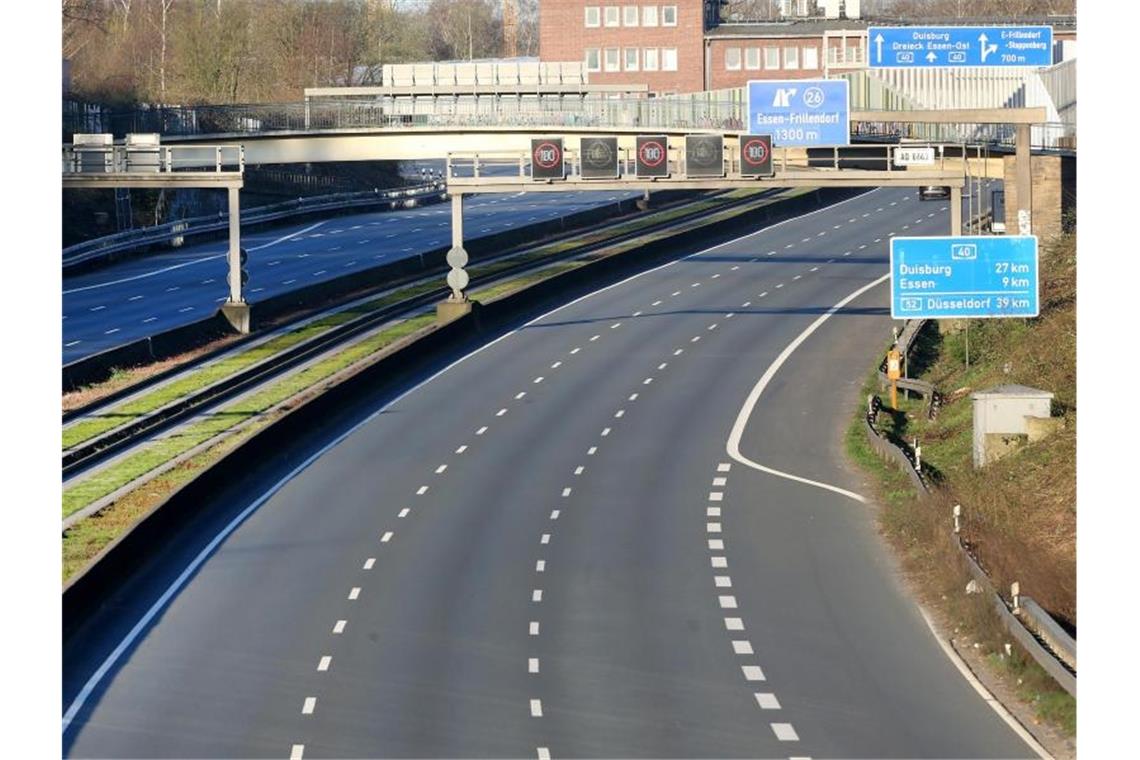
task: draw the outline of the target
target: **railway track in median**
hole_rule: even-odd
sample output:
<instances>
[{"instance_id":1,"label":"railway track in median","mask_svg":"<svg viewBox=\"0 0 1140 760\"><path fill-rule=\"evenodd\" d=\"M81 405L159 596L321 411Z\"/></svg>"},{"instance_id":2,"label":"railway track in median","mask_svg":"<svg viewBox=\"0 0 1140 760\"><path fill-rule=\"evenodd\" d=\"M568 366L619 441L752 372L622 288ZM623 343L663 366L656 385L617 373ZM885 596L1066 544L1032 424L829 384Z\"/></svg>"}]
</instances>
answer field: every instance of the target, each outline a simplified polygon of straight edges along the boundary
<instances>
[{"instance_id":1,"label":"railway track in median","mask_svg":"<svg viewBox=\"0 0 1140 760\"><path fill-rule=\"evenodd\" d=\"M170 387L213 363L238 357L292 334L288 326L280 328L261 342L244 343L216 356L208 356L183 368L160 383L141 390L132 398L97 402L68 416L74 421L64 427L64 440L78 438L62 452L61 468L65 484L115 458L194 417L260 387L398 319L414 315L446 297L450 290L434 275L405 284L391 291L334 308L301 321L301 328L326 320L333 322L358 309L364 313L346 319L248 365L142 413L130 412L130 405L165 387ZM598 237L578 245L566 246L566 240L548 242L473 263L471 290L592 253L600 249L682 226L707 213L728 211L771 199L776 191L763 191L733 198L732 193L676 204L673 208L657 212L663 219L644 218L608 224L591 231L581 231L569 237ZM89 428L103 428L93 435L74 434L86 422ZM134 417L121 424L113 424L117 416Z\"/></svg>"}]
</instances>

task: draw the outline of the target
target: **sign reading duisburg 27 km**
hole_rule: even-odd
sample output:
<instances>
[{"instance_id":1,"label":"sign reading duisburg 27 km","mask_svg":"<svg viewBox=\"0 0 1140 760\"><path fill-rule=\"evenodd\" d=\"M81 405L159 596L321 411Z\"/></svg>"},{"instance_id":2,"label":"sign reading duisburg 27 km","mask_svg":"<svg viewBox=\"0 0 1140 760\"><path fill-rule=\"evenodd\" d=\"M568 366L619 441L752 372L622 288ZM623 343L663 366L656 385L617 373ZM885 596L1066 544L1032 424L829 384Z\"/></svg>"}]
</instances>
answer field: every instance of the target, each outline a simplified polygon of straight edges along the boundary
<instances>
[{"instance_id":1,"label":"sign reading duisburg 27 km","mask_svg":"<svg viewBox=\"0 0 1140 760\"><path fill-rule=\"evenodd\" d=\"M1048 26L955 26L951 27L871 27L867 30L869 67L963 67L1048 66L1052 64L1053 49L1052 28Z\"/></svg>"},{"instance_id":2,"label":"sign reading duisburg 27 km","mask_svg":"<svg viewBox=\"0 0 1140 760\"><path fill-rule=\"evenodd\" d=\"M848 146L850 129L848 80L844 79L826 80L802 79L798 80L750 80L746 89L747 96L748 132L755 134L771 134L773 145L787 147Z\"/></svg>"},{"instance_id":3,"label":"sign reading duisburg 27 km","mask_svg":"<svg viewBox=\"0 0 1140 760\"><path fill-rule=\"evenodd\" d=\"M1038 242L1035 236L960 236L956 237L893 237L890 244L891 314L892 319L1034 317L1038 315Z\"/></svg>"}]
</instances>

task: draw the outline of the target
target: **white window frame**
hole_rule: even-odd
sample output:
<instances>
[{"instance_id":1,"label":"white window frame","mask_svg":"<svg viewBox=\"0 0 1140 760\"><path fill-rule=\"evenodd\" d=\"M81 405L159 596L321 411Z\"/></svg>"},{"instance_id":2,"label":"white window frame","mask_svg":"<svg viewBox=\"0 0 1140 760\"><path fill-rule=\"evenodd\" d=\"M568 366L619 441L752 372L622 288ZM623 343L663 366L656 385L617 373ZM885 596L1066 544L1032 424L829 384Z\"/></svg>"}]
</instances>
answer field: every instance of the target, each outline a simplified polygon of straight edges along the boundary
<instances>
[{"instance_id":1,"label":"white window frame","mask_svg":"<svg viewBox=\"0 0 1140 760\"><path fill-rule=\"evenodd\" d=\"M620 6L604 6L604 27L616 27L620 26ZM611 17L611 11L612 13L612 20Z\"/></svg>"},{"instance_id":2,"label":"white window frame","mask_svg":"<svg viewBox=\"0 0 1140 760\"><path fill-rule=\"evenodd\" d=\"M588 72L600 72L602 68L602 56L600 48L586 48L584 52L584 66ZM590 54L594 52L596 64L591 68L590 61Z\"/></svg>"},{"instance_id":3,"label":"white window frame","mask_svg":"<svg viewBox=\"0 0 1140 760\"><path fill-rule=\"evenodd\" d=\"M657 5L641 6L641 27L656 27L660 24L658 22L659 14Z\"/></svg>"},{"instance_id":4,"label":"white window frame","mask_svg":"<svg viewBox=\"0 0 1140 760\"><path fill-rule=\"evenodd\" d=\"M587 6L584 8L585 18L584 24L586 28L597 28L601 26L601 8L598 6ZM593 12L593 21L591 24L591 12Z\"/></svg>"},{"instance_id":5,"label":"white window frame","mask_svg":"<svg viewBox=\"0 0 1140 760\"><path fill-rule=\"evenodd\" d=\"M761 48L755 47L750 47L745 49L744 58L744 65L747 70L760 70L762 61Z\"/></svg>"},{"instance_id":6,"label":"white window frame","mask_svg":"<svg viewBox=\"0 0 1140 760\"><path fill-rule=\"evenodd\" d=\"M763 61L765 70L780 70L780 48L776 47L764 47L764 52Z\"/></svg>"},{"instance_id":7,"label":"white window frame","mask_svg":"<svg viewBox=\"0 0 1140 760\"><path fill-rule=\"evenodd\" d=\"M621 59L620 48L613 48L605 48L603 54L603 64L605 72L620 72ZM611 51L613 53L612 64L610 55Z\"/></svg>"},{"instance_id":8,"label":"white window frame","mask_svg":"<svg viewBox=\"0 0 1140 760\"><path fill-rule=\"evenodd\" d=\"M799 70L799 48L794 46L783 47L783 64L785 70Z\"/></svg>"},{"instance_id":9,"label":"white window frame","mask_svg":"<svg viewBox=\"0 0 1140 760\"><path fill-rule=\"evenodd\" d=\"M639 25L638 21L639 15L638 10L638 6L632 6L628 5L622 7L622 24L626 27L638 27Z\"/></svg>"},{"instance_id":10,"label":"white window frame","mask_svg":"<svg viewBox=\"0 0 1140 760\"><path fill-rule=\"evenodd\" d=\"M675 48L661 48L661 71L678 71L677 49ZM672 61L671 67L670 65L669 59L671 55Z\"/></svg>"},{"instance_id":11,"label":"white window frame","mask_svg":"<svg viewBox=\"0 0 1140 760\"><path fill-rule=\"evenodd\" d=\"M657 48L645 48L643 51L643 71L659 71L659 52Z\"/></svg>"},{"instance_id":12,"label":"white window frame","mask_svg":"<svg viewBox=\"0 0 1140 760\"><path fill-rule=\"evenodd\" d=\"M813 46L806 46L801 49L800 59L803 70L819 70L819 64L818 48ZM811 59L809 66L809 54Z\"/></svg>"},{"instance_id":13,"label":"white window frame","mask_svg":"<svg viewBox=\"0 0 1140 760\"><path fill-rule=\"evenodd\" d=\"M623 58L622 62L624 71L630 71L634 72L639 71L640 49L638 48L623 48ZM630 67L630 54L633 53L633 65Z\"/></svg>"},{"instance_id":14,"label":"white window frame","mask_svg":"<svg viewBox=\"0 0 1140 760\"><path fill-rule=\"evenodd\" d=\"M742 55L741 48L737 47L726 47L724 60L725 62L725 69L728 71L739 71L742 67ZM731 59L735 56L735 66Z\"/></svg>"},{"instance_id":15,"label":"white window frame","mask_svg":"<svg viewBox=\"0 0 1140 760\"><path fill-rule=\"evenodd\" d=\"M677 26L677 5L672 5L670 6L661 6L661 26L673 27ZM671 22L666 19L666 12L672 11L673 20Z\"/></svg>"}]
</instances>

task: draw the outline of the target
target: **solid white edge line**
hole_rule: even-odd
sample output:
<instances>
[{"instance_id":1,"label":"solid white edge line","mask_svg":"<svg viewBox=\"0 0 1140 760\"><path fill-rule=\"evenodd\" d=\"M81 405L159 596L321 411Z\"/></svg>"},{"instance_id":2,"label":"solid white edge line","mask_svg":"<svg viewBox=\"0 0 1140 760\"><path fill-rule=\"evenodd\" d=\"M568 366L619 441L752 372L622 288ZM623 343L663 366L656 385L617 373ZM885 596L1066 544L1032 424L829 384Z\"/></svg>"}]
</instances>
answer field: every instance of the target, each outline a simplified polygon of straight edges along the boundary
<instances>
[{"instance_id":1,"label":"solid white edge line","mask_svg":"<svg viewBox=\"0 0 1140 760\"><path fill-rule=\"evenodd\" d=\"M157 615L221 543L250 515L320 457L341 443L399 401L468 359L488 349L523 329L584 300L675 264L746 239L791 222L803 219L877 192L873 190L765 227L634 275L582 296L539 316L465 355L396 397L314 453L286 475L227 524L198 554L146 612L91 676L65 712L62 723L62 732L66 731L97 685ZM740 457L737 461L759 467Z\"/></svg>"},{"instance_id":2,"label":"solid white edge line","mask_svg":"<svg viewBox=\"0 0 1140 760\"><path fill-rule=\"evenodd\" d=\"M959 671L962 676L994 711L1039 757L1048 760L1052 760L1052 756L1048 752L977 678L955 650L939 635L926 611L919 606L919 611L931 634L947 657Z\"/></svg>"},{"instance_id":3,"label":"solid white edge line","mask_svg":"<svg viewBox=\"0 0 1140 760\"><path fill-rule=\"evenodd\" d=\"M866 498L856 493L831 485L767 467L743 456L740 451L740 442L747 424L762 393L776 373L801 344L835 313L862 294L890 279L890 274L888 273L854 291L830 308L803 331L787 346L766 370L747 397L734 423L726 444L726 451L730 457L740 463L762 472L837 493L865 504Z\"/></svg>"}]
</instances>

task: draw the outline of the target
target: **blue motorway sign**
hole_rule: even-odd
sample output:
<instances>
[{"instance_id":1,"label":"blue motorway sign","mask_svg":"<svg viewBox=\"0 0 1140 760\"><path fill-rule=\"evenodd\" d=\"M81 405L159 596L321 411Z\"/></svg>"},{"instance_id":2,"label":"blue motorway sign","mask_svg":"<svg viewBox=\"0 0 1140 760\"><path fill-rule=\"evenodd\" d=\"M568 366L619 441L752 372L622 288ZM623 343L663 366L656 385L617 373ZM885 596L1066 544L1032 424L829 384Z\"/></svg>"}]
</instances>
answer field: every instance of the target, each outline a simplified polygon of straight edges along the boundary
<instances>
[{"instance_id":1,"label":"blue motorway sign","mask_svg":"<svg viewBox=\"0 0 1140 760\"><path fill-rule=\"evenodd\" d=\"M1034 317L1038 315L1038 246L1036 236L962 236L956 237L893 237L890 244L891 314L893 319L941 318Z\"/></svg>"},{"instance_id":2,"label":"blue motorway sign","mask_svg":"<svg viewBox=\"0 0 1140 760\"><path fill-rule=\"evenodd\" d=\"M868 58L870 67L965 67L1048 66L1052 64L1052 28L1048 26L942 26L938 27L869 27L868 32Z\"/></svg>"},{"instance_id":3,"label":"blue motorway sign","mask_svg":"<svg viewBox=\"0 0 1140 760\"><path fill-rule=\"evenodd\" d=\"M748 118L747 131L753 134L771 134L773 145L788 147L811 147L845 145L849 144L849 98L847 79L826 80L802 79L798 80L750 80L746 89Z\"/></svg>"}]
</instances>

